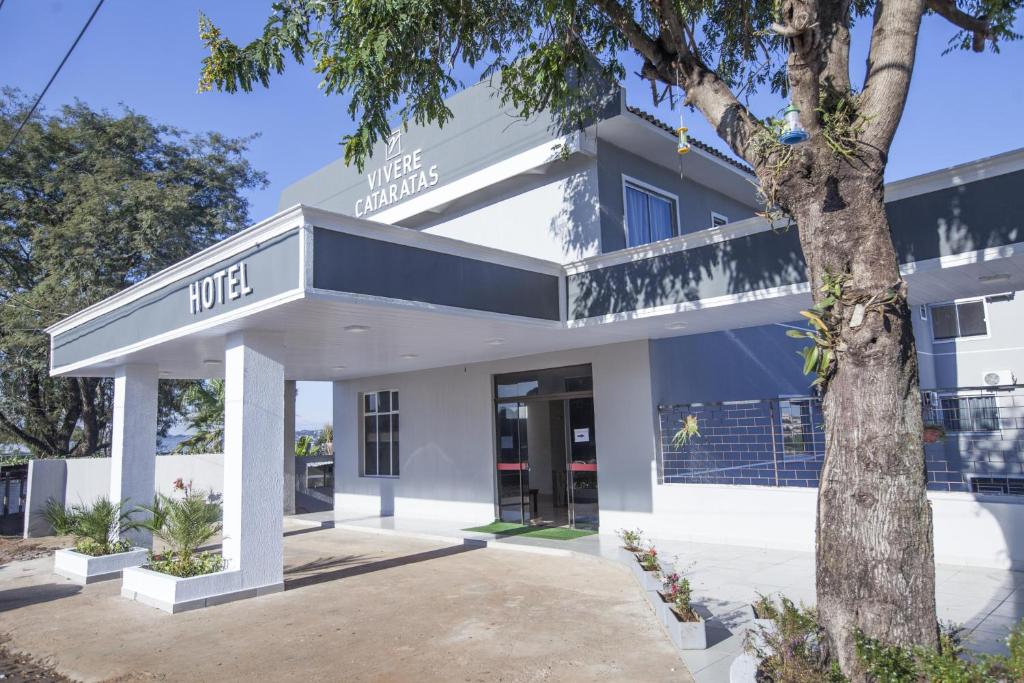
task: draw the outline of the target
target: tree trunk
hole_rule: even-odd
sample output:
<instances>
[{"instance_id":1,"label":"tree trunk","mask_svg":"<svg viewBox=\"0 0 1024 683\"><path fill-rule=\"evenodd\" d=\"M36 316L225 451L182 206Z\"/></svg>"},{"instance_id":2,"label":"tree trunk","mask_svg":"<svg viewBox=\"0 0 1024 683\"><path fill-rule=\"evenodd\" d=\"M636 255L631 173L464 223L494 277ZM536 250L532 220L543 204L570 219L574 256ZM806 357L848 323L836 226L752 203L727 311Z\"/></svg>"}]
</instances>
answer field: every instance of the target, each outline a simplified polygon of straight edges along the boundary
<instances>
[{"instance_id":1,"label":"tree trunk","mask_svg":"<svg viewBox=\"0 0 1024 683\"><path fill-rule=\"evenodd\" d=\"M816 580L818 613L843 670L852 680L864 680L853 640L856 630L889 644L937 646L931 507L927 499L918 362L905 286L900 277L884 203L882 168L855 167L827 149L807 150L810 162L784 184L785 200L796 217L816 304L824 297L819 290L825 274L847 274L842 302L833 309L841 319L835 331L839 347L833 372L826 383L823 398L826 438L825 460L821 471L817 513ZM871 304L859 325L851 302L865 302L891 288L897 296L884 305Z\"/></svg>"}]
</instances>

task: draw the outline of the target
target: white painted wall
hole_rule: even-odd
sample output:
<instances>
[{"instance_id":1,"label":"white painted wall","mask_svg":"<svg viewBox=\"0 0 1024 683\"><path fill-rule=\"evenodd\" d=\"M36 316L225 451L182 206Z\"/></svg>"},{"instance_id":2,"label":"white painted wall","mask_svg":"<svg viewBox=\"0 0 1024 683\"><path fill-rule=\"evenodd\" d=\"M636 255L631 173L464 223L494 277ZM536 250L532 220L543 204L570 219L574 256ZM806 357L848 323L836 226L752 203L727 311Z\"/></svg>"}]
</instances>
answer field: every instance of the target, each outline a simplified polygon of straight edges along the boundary
<instances>
[{"instance_id":1,"label":"white painted wall","mask_svg":"<svg viewBox=\"0 0 1024 683\"><path fill-rule=\"evenodd\" d=\"M956 386L982 386L984 372L1010 370L1016 377L1018 383L1024 381L1024 296L1015 296L1009 300L988 302L986 308L989 331L989 336L936 343L932 341L931 320L922 320L918 306L914 310L914 331L921 362L921 385L926 388L948 388Z\"/></svg>"},{"instance_id":2,"label":"white painted wall","mask_svg":"<svg viewBox=\"0 0 1024 683\"><path fill-rule=\"evenodd\" d=\"M78 459L51 459L30 461L27 490L24 537L46 536L52 532L41 514L49 498L60 500L67 506L80 503L89 504L102 496L110 496L111 458L82 458ZM192 481L194 489L211 491L219 496L223 491L223 457L220 453L199 455L157 455L154 488L161 493L172 494L174 480L180 477L186 482Z\"/></svg>"},{"instance_id":3,"label":"white painted wall","mask_svg":"<svg viewBox=\"0 0 1024 683\"><path fill-rule=\"evenodd\" d=\"M814 551L817 489L668 484L654 486L654 510L649 514L602 511L601 534L611 534L622 528L641 528L648 537L740 545L764 548ZM933 510L934 537L936 562L949 564L1024 570L1024 504L995 497L981 497L965 493L933 493L928 494ZM652 469L651 476L656 482L656 472Z\"/></svg>"},{"instance_id":4,"label":"white painted wall","mask_svg":"<svg viewBox=\"0 0 1024 683\"><path fill-rule=\"evenodd\" d=\"M474 196L471 204L451 207L440 215L437 222L420 228L427 232L560 263L565 263L601 253L596 161L585 157L570 162L553 164L549 175L524 177L513 183Z\"/></svg>"},{"instance_id":5,"label":"white painted wall","mask_svg":"<svg viewBox=\"0 0 1024 683\"><path fill-rule=\"evenodd\" d=\"M647 341L641 341L467 365L334 383L335 467L335 518L380 514L482 523L494 520L495 449L492 375L501 373L591 363L593 371L600 511L651 512L651 487L648 473L653 461L655 437ZM399 391L401 431L400 476L396 478L360 477L360 393L385 389Z\"/></svg>"}]
</instances>

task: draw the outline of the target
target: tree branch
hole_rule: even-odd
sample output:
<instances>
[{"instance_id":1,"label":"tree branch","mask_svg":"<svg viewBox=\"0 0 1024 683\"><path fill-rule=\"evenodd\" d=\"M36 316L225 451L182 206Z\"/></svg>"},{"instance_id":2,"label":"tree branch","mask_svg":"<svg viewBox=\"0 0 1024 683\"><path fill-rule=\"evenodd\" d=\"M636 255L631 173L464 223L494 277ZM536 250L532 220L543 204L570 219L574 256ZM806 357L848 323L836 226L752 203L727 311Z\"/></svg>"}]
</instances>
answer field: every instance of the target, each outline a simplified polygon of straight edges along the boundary
<instances>
[{"instance_id":1,"label":"tree branch","mask_svg":"<svg viewBox=\"0 0 1024 683\"><path fill-rule=\"evenodd\" d=\"M646 60L640 74L645 78L675 85L677 79L687 94L685 102L698 108L735 153L753 166L757 163L747 153L750 142L762 125L738 100L727 84L690 51L682 31L677 40L673 35L682 22L674 8L670 8L669 13L662 15L660 2L656 8L663 27L668 24L657 38L651 37L637 22L632 12L616 0L594 0L596 6L604 12L632 46Z\"/></svg>"},{"instance_id":2,"label":"tree branch","mask_svg":"<svg viewBox=\"0 0 1024 683\"><path fill-rule=\"evenodd\" d=\"M976 53L984 50L985 40L991 37L991 24L984 15L976 17L960 10L956 5L955 0L926 0L927 8L940 15L959 28L974 34L972 48Z\"/></svg>"},{"instance_id":3,"label":"tree branch","mask_svg":"<svg viewBox=\"0 0 1024 683\"><path fill-rule=\"evenodd\" d=\"M871 120L863 135L864 142L875 149L883 156L887 154L904 109L915 60L917 41L925 0L879 0L875 8L873 29L867 64L867 71L860 104L860 113Z\"/></svg>"}]
</instances>

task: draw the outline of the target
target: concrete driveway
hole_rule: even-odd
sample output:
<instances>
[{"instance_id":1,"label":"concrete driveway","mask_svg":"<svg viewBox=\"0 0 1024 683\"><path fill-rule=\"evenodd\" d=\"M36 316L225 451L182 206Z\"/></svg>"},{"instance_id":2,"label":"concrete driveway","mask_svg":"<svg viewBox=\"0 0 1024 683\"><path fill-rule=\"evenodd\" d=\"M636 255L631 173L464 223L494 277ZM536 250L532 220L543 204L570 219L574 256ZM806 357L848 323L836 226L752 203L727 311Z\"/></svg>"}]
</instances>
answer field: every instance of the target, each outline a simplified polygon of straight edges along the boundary
<instances>
[{"instance_id":1,"label":"concrete driveway","mask_svg":"<svg viewBox=\"0 0 1024 683\"><path fill-rule=\"evenodd\" d=\"M447 546L427 541L333 529L291 530L285 536L285 592L173 616L119 597L119 580L79 588L50 573L51 558L14 562L0 568L0 631L8 640L8 647L51 663L60 672L82 681L200 680L409 681L692 681L625 569L598 559L539 555L516 551Z\"/></svg>"}]
</instances>

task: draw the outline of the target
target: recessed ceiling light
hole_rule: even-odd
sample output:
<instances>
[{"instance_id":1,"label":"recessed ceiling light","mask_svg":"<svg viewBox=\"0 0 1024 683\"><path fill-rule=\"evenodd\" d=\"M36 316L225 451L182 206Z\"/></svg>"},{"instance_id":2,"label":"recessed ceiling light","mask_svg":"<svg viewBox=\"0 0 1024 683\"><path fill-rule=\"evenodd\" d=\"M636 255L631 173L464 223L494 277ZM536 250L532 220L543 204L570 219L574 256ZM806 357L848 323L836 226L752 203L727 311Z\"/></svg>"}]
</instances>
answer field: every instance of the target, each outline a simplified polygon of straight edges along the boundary
<instances>
[{"instance_id":1,"label":"recessed ceiling light","mask_svg":"<svg viewBox=\"0 0 1024 683\"><path fill-rule=\"evenodd\" d=\"M401 354L401 358L406 359L412 359L418 357L418 354L412 353Z\"/></svg>"},{"instance_id":2,"label":"recessed ceiling light","mask_svg":"<svg viewBox=\"0 0 1024 683\"><path fill-rule=\"evenodd\" d=\"M369 331L370 327L363 325L351 325L344 327L344 331L355 333L363 333Z\"/></svg>"},{"instance_id":3,"label":"recessed ceiling light","mask_svg":"<svg viewBox=\"0 0 1024 683\"><path fill-rule=\"evenodd\" d=\"M171 372L167 370L163 370L159 372L161 376L170 376L171 374Z\"/></svg>"},{"instance_id":4,"label":"recessed ceiling light","mask_svg":"<svg viewBox=\"0 0 1024 683\"><path fill-rule=\"evenodd\" d=\"M486 344L491 345L501 345L505 343L505 340L502 338L496 338L492 339L486 340Z\"/></svg>"},{"instance_id":5,"label":"recessed ceiling light","mask_svg":"<svg viewBox=\"0 0 1024 683\"><path fill-rule=\"evenodd\" d=\"M687 323L681 322L674 322L666 325L666 328L672 330L678 330L687 328Z\"/></svg>"},{"instance_id":6,"label":"recessed ceiling light","mask_svg":"<svg viewBox=\"0 0 1024 683\"><path fill-rule=\"evenodd\" d=\"M1009 280L1011 276L1006 273L993 273L995 274L990 274L979 276L978 279L981 282L993 282Z\"/></svg>"},{"instance_id":7,"label":"recessed ceiling light","mask_svg":"<svg viewBox=\"0 0 1024 683\"><path fill-rule=\"evenodd\" d=\"M347 368L347 366L343 365L337 365L332 367L333 370L343 370Z\"/></svg>"},{"instance_id":8,"label":"recessed ceiling light","mask_svg":"<svg viewBox=\"0 0 1024 683\"><path fill-rule=\"evenodd\" d=\"M223 361L216 359L204 359L202 364L209 366L222 365Z\"/></svg>"}]
</instances>

